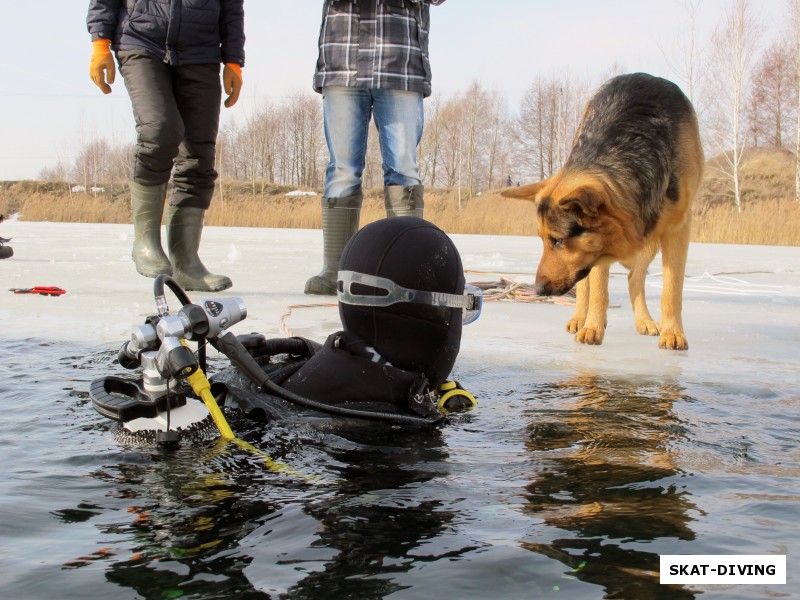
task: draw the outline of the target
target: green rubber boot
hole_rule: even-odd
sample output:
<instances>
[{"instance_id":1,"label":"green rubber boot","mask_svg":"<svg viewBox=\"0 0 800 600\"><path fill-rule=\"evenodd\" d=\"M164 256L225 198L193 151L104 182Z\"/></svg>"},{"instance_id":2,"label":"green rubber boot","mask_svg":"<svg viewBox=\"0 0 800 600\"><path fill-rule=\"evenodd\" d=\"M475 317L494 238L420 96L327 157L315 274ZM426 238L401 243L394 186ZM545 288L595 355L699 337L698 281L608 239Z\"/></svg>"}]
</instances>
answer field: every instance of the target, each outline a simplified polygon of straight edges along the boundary
<instances>
[{"instance_id":1,"label":"green rubber boot","mask_svg":"<svg viewBox=\"0 0 800 600\"><path fill-rule=\"evenodd\" d=\"M411 216L423 218L424 206L424 185L402 186L384 186L384 198L387 217L406 216Z\"/></svg>"},{"instance_id":2,"label":"green rubber boot","mask_svg":"<svg viewBox=\"0 0 800 600\"><path fill-rule=\"evenodd\" d=\"M336 289L340 259L345 247L348 242L358 230L363 195L359 194L343 198L322 198L323 251L323 267L321 272L307 280L304 291L306 295L336 295Z\"/></svg>"},{"instance_id":3,"label":"green rubber boot","mask_svg":"<svg viewBox=\"0 0 800 600\"><path fill-rule=\"evenodd\" d=\"M185 291L220 291L232 287L232 281L226 276L213 274L208 271L201 261L198 255L204 220L205 209L193 207L177 207L169 205L166 212L168 249L173 268L172 276Z\"/></svg>"},{"instance_id":4,"label":"green rubber boot","mask_svg":"<svg viewBox=\"0 0 800 600\"><path fill-rule=\"evenodd\" d=\"M130 187L132 214L134 227L134 240L132 255L138 273L147 277L155 277L161 274L171 275L173 271L171 264L161 245L161 225L167 188L167 184L155 186L146 186L131 180Z\"/></svg>"}]
</instances>

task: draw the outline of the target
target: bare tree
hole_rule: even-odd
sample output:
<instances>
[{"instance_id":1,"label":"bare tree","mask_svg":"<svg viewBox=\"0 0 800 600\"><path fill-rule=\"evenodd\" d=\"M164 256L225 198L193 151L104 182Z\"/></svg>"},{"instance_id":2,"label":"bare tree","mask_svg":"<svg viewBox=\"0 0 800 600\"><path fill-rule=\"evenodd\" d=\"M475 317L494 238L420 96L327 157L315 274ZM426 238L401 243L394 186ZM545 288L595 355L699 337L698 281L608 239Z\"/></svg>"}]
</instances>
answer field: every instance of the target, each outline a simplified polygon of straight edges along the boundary
<instances>
[{"instance_id":1,"label":"bare tree","mask_svg":"<svg viewBox=\"0 0 800 600\"><path fill-rule=\"evenodd\" d=\"M466 175L468 196L472 197L477 188L476 177L476 166L478 161L482 134L481 130L482 120L482 113L485 108L485 92L477 81L473 81L469 87L463 99L465 122L465 138L463 142L466 147Z\"/></svg>"},{"instance_id":2,"label":"bare tree","mask_svg":"<svg viewBox=\"0 0 800 600\"><path fill-rule=\"evenodd\" d=\"M52 182L69 182L69 174L70 166L63 160L59 159L54 165L43 167L40 171L38 177L39 181Z\"/></svg>"},{"instance_id":3,"label":"bare tree","mask_svg":"<svg viewBox=\"0 0 800 600\"><path fill-rule=\"evenodd\" d=\"M246 148L249 160L243 164L251 184L251 192L253 196L264 191L264 181L275 181L275 169L277 150L278 130L280 126L279 116L280 112L273 104L266 102L261 105L247 121L245 135L235 137L236 143Z\"/></svg>"},{"instance_id":4,"label":"bare tree","mask_svg":"<svg viewBox=\"0 0 800 600\"><path fill-rule=\"evenodd\" d=\"M85 190L96 193L103 183L110 180L111 152L111 145L105 139L96 139L83 146L79 152L73 168L73 174L77 180L83 177Z\"/></svg>"},{"instance_id":5,"label":"bare tree","mask_svg":"<svg viewBox=\"0 0 800 600\"><path fill-rule=\"evenodd\" d=\"M438 177L442 138L442 121L440 117L441 99L440 95L435 95L425 101L425 125L418 153L418 161L420 168L420 178L427 184L434 188L439 182Z\"/></svg>"},{"instance_id":6,"label":"bare tree","mask_svg":"<svg viewBox=\"0 0 800 600\"><path fill-rule=\"evenodd\" d=\"M447 187L454 187L460 182L461 164L462 122L462 107L457 97L446 101L437 115L440 121L441 141L441 162L445 177L445 183Z\"/></svg>"},{"instance_id":7,"label":"bare tree","mask_svg":"<svg viewBox=\"0 0 800 600\"><path fill-rule=\"evenodd\" d=\"M279 130L280 126L279 113L272 104L265 104L260 111L255 124L256 130L253 135L256 157L256 163L258 170L257 176L262 182L262 190L264 181L276 182L276 167L279 151Z\"/></svg>"},{"instance_id":8,"label":"bare tree","mask_svg":"<svg viewBox=\"0 0 800 600\"><path fill-rule=\"evenodd\" d=\"M563 77L537 78L522 99L513 137L516 159L524 168L523 178L542 180L552 175L563 165L571 149L575 133L582 118L585 104L589 94L589 86L587 82L581 82L562 76Z\"/></svg>"},{"instance_id":9,"label":"bare tree","mask_svg":"<svg viewBox=\"0 0 800 600\"><path fill-rule=\"evenodd\" d=\"M288 185L317 186L321 184L321 175L324 171L323 152L324 141L320 101L306 93L289 97L279 104L265 103L240 126L233 122L226 125L220 132L218 139L217 169L231 179L249 181L252 194L263 193L266 181Z\"/></svg>"},{"instance_id":10,"label":"bare tree","mask_svg":"<svg viewBox=\"0 0 800 600\"><path fill-rule=\"evenodd\" d=\"M687 96L694 104L697 88L700 80L703 76L703 64L700 60L701 50L697 34L697 23L699 11L704 0L676 0L683 10L686 16L686 26L677 37L676 45L669 49L662 48L662 53L670 68L684 87Z\"/></svg>"},{"instance_id":11,"label":"bare tree","mask_svg":"<svg viewBox=\"0 0 800 600\"><path fill-rule=\"evenodd\" d=\"M132 170L136 149L136 145L132 142L118 144L113 144L110 150L109 168L111 172L111 180L129 181L132 176Z\"/></svg>"},{"instance_id":12,"label":"bare tree","mask_svg":"<svg viewBox=\"0 0 800 600\"><path fill-rule=\"evenodd\" d=\"M420 155L421 174L428 181L457 188L457 204L461 207L462 191L466 190L468 198L496 184L501 179L497 169L506 169L507 155L508 121L505 98L497 92L487 90L474 81L465 93L455 95L443 102L437 98L431 105L432 109L426 113L426 125Z\"/></svg>"},{"instance_id":13,"label":"bare tree","mask_svg":"<svg viewBox=\"0 0 800 600\"><path fill-rule=\"evenodd\" d=\"M497 92L492 90L489 94L489 109L486 115L485 138L485 184L487 188L497 187L499 181L498 172L507 171L506 166L508 155L504 141L508 137L509 131L505 97Z\"/></svg>"},{"instance_id":14,"label":"bare tree","mask_svg":"<svg viewBox=\"0 0 800 600\"><path fill-rule=\"evenodd\" d=\"M750 144L756 146L769 146L782 147L793 100L795 72L793 50L783 39L773 43L762 55L755 69L750 85L750 92L745 115L748 122L747 127Z\"/></svg>"},{"instance_id":15,"label":"bare tree","mask_svg":"<svg viewBox=\"0 0 800 600\"><path fill-rule=\"evenodd\" d=\"M796 201L800 202L800 0L787 0L792 40L794 40L795 78L794 89L797 94L796 101L795 161L796 162L795 173L795 197Z\"/></svg>"},{"instance_id":16,"label":"bare tree","mask_svg":"<svg viewBox=\"0 0 800 600\"><path fill-rule=\"evenodd\" d=\"M247 145L245 141L247 136L243 136L241 130L236 126L235 122L232 121L221 128L217 139L216 158L216 169L220 175L220 182L225 177L231 179L237 180L245 176L244 167L242 163L243 158L246 154Z\"/></svg>"},{"instance_id":17,"label":"bare tree","mask_svg":"<svg viewBox=\"0 0 800 600\"><path fill-rule=\"evenodd\" d=\"M558 167L557 160L559 140L560 102L563 91L562 82L555 79L537 78L522 98L518 117L516 121L516 143L522 164L534 179L542 180L553 174Z\"/></svg>"},{"instance_id":18,"label":"bare tree","mask_svg":"<svg viewBox=\"0 0 800 600\"><path fill-rule=\"evenodd\" d=\"M749 79L760 28L751 14L749 0L734 0L714 34L712 44L712 62L709 71L712 94L710 98L712 140L723 158L724 167L723 172L730 177L733 187L734 201L738 211L742 211L740 168L746 140L742 119L746 96L745 85Z\"/></svg>"},{"instance_id":19,"label":"bare tree","mask_svg":"<svg viewBox=\"0 0 800 600\"><path fill-rule=\"evenodd\" d=\"M292 164L290 182L294 185L313 186L319 184L319 159L322 146L322 138L321 129L322 117L321 104L317 98L312 98L308 93L293 97L285 106L285 126L287 130L291 164Z\"/></svg>"},{"instance_id":20,"label":"bare tree","mask_svg":"<svg viewBox=\"0 0 800 600\"><path fill-rule=\"evenodd\" d=\"M562 79L559 95L558 107L557 150L554 168L559 169L566 161L573 145L576 133L583 118L586 104L592 92L592 86L588 80L582 80Z\"/></svg>"},{"instance_id":21,"label":"bare tree","mask_svg":"<svg viewBox=\"0 0 800 600\"><path fill-rule=\"evenodd\" d=\"M259 171L259 160L260 156L259 145L261 138L258 131L261 129L262 121L257 119L257 114L251 114L249 120L248 127L250 131L250 143L251 147L250 160L250 174L251 194L252 198L256 196L257 178Z\"/></svg>"}]
</instances>

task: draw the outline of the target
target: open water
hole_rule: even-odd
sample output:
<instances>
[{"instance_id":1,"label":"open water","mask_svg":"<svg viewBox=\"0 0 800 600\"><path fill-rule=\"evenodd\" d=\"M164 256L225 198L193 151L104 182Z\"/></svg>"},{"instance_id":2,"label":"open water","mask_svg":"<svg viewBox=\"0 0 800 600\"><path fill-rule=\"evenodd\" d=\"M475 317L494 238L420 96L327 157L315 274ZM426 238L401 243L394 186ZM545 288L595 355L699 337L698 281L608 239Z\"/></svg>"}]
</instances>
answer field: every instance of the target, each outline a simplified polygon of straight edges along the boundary
<instances>
[{"instance_id":1,"label":"open water","mask_svg":"<svg viewBox=\"0 0 800 600\"><path fill-rule=\"evenodd\" d=\"M212 439L167 452L116 437L114 424L94 411L87 392L93 378L122 372L115 355L126 334L153 310L149 282L132 274L127 226L19 223L8 224L17 254L2 266L4 287L60 283L70 293L59 298L0 296L0 596L1 600L100 599L537 599L707 599L800 598L800 252L796 249L692 245L683 313L692 349L684 353L658 350L656 340L634 334L623 278L613 277L609 329L601 347L579 346L562 330L571 310L562 306L488 302L477 323L466 327L454 376L480 400L476 410L450 418L433 431L411 431L374 423L364 427L286 424L260 425L230 416L234 431L273 460ZM237 242L225 266L252 313L236 332L269 331L286 305L302 301L302 283L318 253L317 231L208 229L203 240L210 255L221 256ZM658 583L660 554L787 555L787 585L665 586ZM513 273L536 266L530 240L456 235L466 267ZM293 315L294 334L321 340L338 326L335 308L319 308ZM647 287L657 299L657 275ZM210 371L226 366L213 356Z\"/></svg>"},{"instance_id":2,"label":"open water","mask_svg":"<svg viewBox=\"0 0 800 600\"><path fill-rule=\"evenodd\" d=\"M434 431L407 431L378 424L360 428L283 425L262 426L233 418L233 430L292 471L270 470L263 459L232 444L200 443L172 451L121 445L112 425L93 410L87 391L92 378L118 371L115 348L78 347L27 339L0 344L0 394L2 402L0 501L0 597L5 599L90 598L591 598L800 597L792 568L800 551L800 426L798 389L787 382L781 361L749 366L760 373L762 382L745 387L722 380L698 381L691 377L611 378L592 373L566 376L548 365L531 375L531 366L510 360L504 368L491 363L497 347L460 362L458 376L482 402L476 411L452 418ZM790 578L786 586L669 587L658 584L659 554L788 554Z\"/></svg>"}]
</instances>

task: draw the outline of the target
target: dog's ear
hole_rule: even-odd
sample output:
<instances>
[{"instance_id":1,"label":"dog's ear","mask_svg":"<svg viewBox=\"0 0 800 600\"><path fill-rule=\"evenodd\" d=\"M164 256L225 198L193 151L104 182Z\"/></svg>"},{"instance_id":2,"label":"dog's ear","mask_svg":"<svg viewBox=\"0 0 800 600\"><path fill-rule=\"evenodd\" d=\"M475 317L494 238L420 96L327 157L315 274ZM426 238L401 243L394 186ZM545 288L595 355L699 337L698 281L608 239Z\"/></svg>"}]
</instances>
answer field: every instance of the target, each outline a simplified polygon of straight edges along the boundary
<instances>
[{"instance_id":1,"label":"dog's ear","mask_svg":"<svg viewBox=\"0 0 800 600\"><path fill-rule=\"evenodd\" d=\"M559 207L566 212L574 213L579 222L596 218L599 213L599 208L603 201L600 195L589 189L581 189L561 199L558 203Z\"/></svg>"},{"instance_id":2,"label":"dog's ear","mask_svg":"<svg viewBox=\"0 0 800 600\"><path fill-rule=\"evenodd\" d=\"M523 186L513 187L501 191L500 195L507 198L513 198L526 200L535 202L539 191L546 185L546 180L540 182Z\"/></svg>"}]
</instances>

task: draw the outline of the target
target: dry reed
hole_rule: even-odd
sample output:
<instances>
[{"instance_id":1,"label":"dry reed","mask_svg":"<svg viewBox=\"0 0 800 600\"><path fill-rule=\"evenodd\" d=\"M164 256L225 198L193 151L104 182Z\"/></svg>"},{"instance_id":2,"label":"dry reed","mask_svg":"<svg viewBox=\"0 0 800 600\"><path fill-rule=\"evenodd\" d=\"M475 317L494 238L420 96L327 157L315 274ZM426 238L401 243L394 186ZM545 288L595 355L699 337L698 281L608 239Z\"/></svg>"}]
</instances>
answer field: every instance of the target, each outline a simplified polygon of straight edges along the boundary
<instances>
[{"instance_id":1,"label":"dry reed","mask_svg":"<svg viewBox=\"0 0 800 600\"><path fill-rule=\"evenodd\" d=\"M508 235L531 235L535 233L533 205L521 201L502 199L498 193L468 200L462 197L460 209L457 194L452 191L435 191L426 193L424 217L450 233L462 233ZM208 212L206 221L209 225L255 227L300 228L321 228L320 196L303 197L235 195L226 199L222 202L215 200ZM367 224L386 216L381 192L372 191L366 194L361 213L361 225Z\"/></svg>"},{"instance_id":2,"label":"dry reed","mask_svg":"<svg viewBox=\"0 0 800 600\"><path fill-rule=\"evenodd\" d=\"M0 190L0 214L8 215L18 212L21 220L34 221L97 223L131 223L130 205L126 198L118 198L110 199L108 195L102 194L95 195L83 193L52 193L36 191L18 193Z\"/></svg>"},{"instance_id":3,"label":"dry reed","mask_svg":"<svg viewBox=\"0 0 800 600\"><path fill-rule=\"evenodd\" d=\"M692 241L697 242L786 246L800 246L800 201L764 200L754 204L745 204L740 214L734 206L728 204L715 206L700 214L694 215L692 225Z\"/></svg>"},{"instance_id":4,"label":"dry reed","mask_svg":"<svg viewBox=\"0 0 800 600\"><path fill-rule=\"evenodd\" d=\"M793 187L794 157L785 150L749 151L742 166L743 205L741 213L734 207L729 178L720 173L721 159L709 160L700 194L694 205L692 242L800 246L800 202L795 200ZM218 188L206 217L207 225L244 227L317 229L321 227L320 196L286 196L292 188L257 182L255 189L248 183L224 181ZM96 194L70 193L66 184L27 182L0 182L0 214L19 213L22 220L32 221L131 223L130 206L126 187L117 184L113 191ZM536 235L535 212L532 203L502 198L496 190L471 199L454 189L425 190L425 217L449 233L504 235ZM381 189L366 192L361 217L361 225L385 217Z\"/></svg>"}]
</instances>

